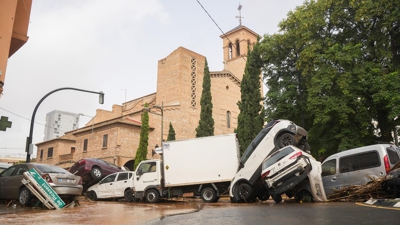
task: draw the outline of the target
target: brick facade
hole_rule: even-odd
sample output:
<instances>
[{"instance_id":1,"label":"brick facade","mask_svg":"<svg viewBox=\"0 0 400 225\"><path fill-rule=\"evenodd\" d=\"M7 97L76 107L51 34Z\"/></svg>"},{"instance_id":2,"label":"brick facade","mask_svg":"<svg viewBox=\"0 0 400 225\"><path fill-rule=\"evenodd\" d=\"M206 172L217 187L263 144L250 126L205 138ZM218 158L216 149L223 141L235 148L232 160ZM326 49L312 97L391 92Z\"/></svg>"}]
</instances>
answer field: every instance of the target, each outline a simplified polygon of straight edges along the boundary
<instances>
[{"instance_id":1,"label":"brick facade","mask_svg":"<svg viewBox=\"0 0 400 225\"><path fill-rule=\"evenodd\" d=\"M195 138L195 130L198 125L200 116L200 102L205 61L206 57L180 46L165 58L158 61L157 92L126 102L121 105L114 105L111 111L98 109L94 118L87 123L85 127L66 133L63 137L36 144L38 148L37 157L39 162L58 165L64 168L69 168L73 162L82 158L91 157L101 158L120 166L127 166L132 169L133 164L140 138L141 116L145 103L149 103L149 123L150 127L148 151L147 158L152 158L152 152L156 144L160 147L162 134L163 140L167 139L170 122L176 131L176 140ZM213 108L213 116L215 123L214 135L233 133L237 125L237 119L239 112L237 103L240 99L240 82L243 75L245 64L245 54L228 60L224 52L225 71L210 72L211 80L211 89ZM246 27L241 26L222 37L224 46L227 46L227 39L235 40L238 36L247 41L239 48L247 50L247 43L256 43L257 35ZM45 156L49 147L53 147L53 158L40 158L40 151L43 150ZM107 147L103 147L103 136L107 134ZM161 123L163 119L163 130L161 135ZM84 150L85 141L88 149ZM163 109L161 117L161 106Z\"/></svg>"}]
</instances>

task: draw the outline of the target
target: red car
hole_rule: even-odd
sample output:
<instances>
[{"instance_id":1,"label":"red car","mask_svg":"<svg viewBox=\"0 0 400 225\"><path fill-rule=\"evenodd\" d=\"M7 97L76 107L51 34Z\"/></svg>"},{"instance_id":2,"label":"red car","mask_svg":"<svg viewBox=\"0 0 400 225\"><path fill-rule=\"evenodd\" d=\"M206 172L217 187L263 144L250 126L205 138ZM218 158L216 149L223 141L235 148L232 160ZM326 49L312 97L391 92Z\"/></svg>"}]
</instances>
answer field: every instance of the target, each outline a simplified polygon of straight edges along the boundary
<instances>
[{"instance_id":1,"label":"red car","mask_svg":"<svg viewBox=\"0 0 400 225\"><path fill-rule=\"evenodd\" d=\"M82 178L82 179L84 187L87 187L97 182L101 179L108 175L117 172L125 171L124 170L117 166L113 164L100 159L94 158L85 158L75 162L75 163L69 170L72 174L83 177Z\"/></svg>"}]
</instances>

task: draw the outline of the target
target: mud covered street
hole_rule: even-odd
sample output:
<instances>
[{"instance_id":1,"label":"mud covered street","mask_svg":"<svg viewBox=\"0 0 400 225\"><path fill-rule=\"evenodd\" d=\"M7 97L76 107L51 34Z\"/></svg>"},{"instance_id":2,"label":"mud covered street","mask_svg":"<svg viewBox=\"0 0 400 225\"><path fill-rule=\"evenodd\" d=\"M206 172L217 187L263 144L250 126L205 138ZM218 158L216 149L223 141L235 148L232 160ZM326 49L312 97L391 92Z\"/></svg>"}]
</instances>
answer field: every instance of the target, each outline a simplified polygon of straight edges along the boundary
<instances>
[{"instance_id":1,"label":"mud covered street","mask_svg":"<svg viewBox=\"0 0 400 225\"><path fill-rule=\"evenodd\" d=\"M378 207L368 207L364 205L350 202L310 203L298 203L292 200L285 200L277 205L272 199L262 203L242 204L233 204L226 200L222 199L217 203L208 204L198 200L189 199L183 202L172 202L152 204L118 201L101 201L93 202L81 197L79 206L59 210L35 209L28 207L7 207L4 203L0 205L0 224L106 224L210 224L267 224L306 224L310 225L331 224L397 224L400 219L400 210Z\"/></svg>"}]
</instances>

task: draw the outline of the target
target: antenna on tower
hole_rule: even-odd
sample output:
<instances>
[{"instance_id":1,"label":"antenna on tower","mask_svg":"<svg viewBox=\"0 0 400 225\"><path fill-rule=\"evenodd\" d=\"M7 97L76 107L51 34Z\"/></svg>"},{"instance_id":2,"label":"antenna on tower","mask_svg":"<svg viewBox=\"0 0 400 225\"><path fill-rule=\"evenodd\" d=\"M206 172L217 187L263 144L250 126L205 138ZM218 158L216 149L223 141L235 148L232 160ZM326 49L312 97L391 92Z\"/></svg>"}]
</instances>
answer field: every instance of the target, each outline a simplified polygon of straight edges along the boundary
<instances>
[{"instance_id":1,"label":"antenna on tower","mask_svg":"<svg viewBox=\"0 0 400 225\"><path fill-rule=\"evenodd\" d=\"M239 16L234 17L237 18L239 18L239 24L242 25L242 18L243 18L245 17L241 17L241 10L242 6L239 2L238 11L239 9Z\"/></svg>"}]
</instances>

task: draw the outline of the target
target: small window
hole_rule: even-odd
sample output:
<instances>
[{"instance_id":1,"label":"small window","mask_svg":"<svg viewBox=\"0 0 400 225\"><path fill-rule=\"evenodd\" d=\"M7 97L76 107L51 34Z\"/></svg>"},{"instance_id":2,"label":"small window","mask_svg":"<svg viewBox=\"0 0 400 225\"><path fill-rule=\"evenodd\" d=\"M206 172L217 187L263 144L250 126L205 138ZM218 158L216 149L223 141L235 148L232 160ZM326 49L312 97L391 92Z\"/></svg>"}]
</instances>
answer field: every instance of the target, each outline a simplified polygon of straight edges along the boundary
<instances>
[{"instance_id":1,"label":"small window","mask_svg":"<svg viewBox=\"0 0 400 225\"><path fill-rule=\"evenodd\" d=\"M108 134L104 134L106 135L103 135L103 146L101 147L106 148L107 146L108 138Z\"/></svg>"},{"instance_id":2,"label":"small window","mask_svg":"<svg viewBox=\"0 0 400 225\"><path fill-rule=\"evenodd\" d=\"M48 149L47 158L52 158L53 154L53 147L49 148Z\"/></svg>"},{"instance_id":3,"label":"small window","mask_svg":"<svg viewBox=\"0 0 400 225\"><path fill-rule=\"evenodd\" d=\"M232 48L232 43L229 43L228 48L228 59L232 59L232 51L233 53Z\"/></svg>"},{"instance_id":4,"label":"small window","mask_svg":"<svg viewBox=\"0 0 400 225\"><path fill-rule=\"evenodd\" d=\"M339 172L344 173L358 170L376 167L380 166L380 163L378 153L375 151L371 151L373 152L369 152L347 156L340 158L339 163Z\"/></svg>"},{"instance_id":5,"label":"small window","mask_svg":"<svg viewBox=\"0 0 400 225\"><path fill-rule=\"evenodd\" d=\"M389 159L390 163L393 164L397 164L395 163L399 162L400 158L399 160L399 156L396 151L396 150L393 149L393 150L389 148L387 148L387 152Z\"/></svg>"},{"instance_id":6,"label":"small window","mask_svg":"<svg viewBox=\"0 0 400 225\"><path fill-rule=\"evenodd\" d=\"M105 178L101 183L107 183L114 182L117 175L118 174L115 174L111 175Z\"/></svg>"},{"instance_id":7,"label":"small window","mask_svg":"<svg viewBox=\"0 0 400 225\"><path fill-rule=\"evenodd\" d=\"M240 45L239 40L236 40L236 56L240 56Z\"/></svg>"},{"instance_id":8,"label":"small window","mask_svg":"<svg viewBox=\"0 0 400 225\"><path fill-rule=\"evenodd\" d=\"M44 159L43 158L43 154L44 150L42 149L40 152L40 160Z\"/></svg>"},{"instance_id":9,"label":"small window","mask_svg":"<svg viewBox=\"0 0 400 225\"><path fill-rule=\"evenodd\" d=\"M249 49L251 49L251 43L249 39L247 40L248 48Z\"/></svg>"},{"instance_id":10,"label":"small window","mask_svg":"<svg viewBox=\"0 0 400 225\"><path fill-rule=\"evenodd\" d=\"M83 150L85 153L87 151L88 145L88 139L84 139Z\"/></svg>"},{"instance_id":11,"label":"small window","mask_svg":"<svg viewBox=\"0 0 400 225\"><path fill-rule=\"evenodd\" d=\"M227 128L230 128L231 127L230 122L231 124L231 112L229 111L228 110L226 114Z\"/></svg>"},{"instance_id":12,"label":"small window","mask_svg":"<svg viewBox=\"0 0 400 225\"><path fill-rule=\"evenodd\" d=\"M336 174L336 159L331 159L333 160L330 160L326 162L322 165L322 171L321 175L323 176L327 176Z\"/></svg>"},{"instance_id":13,"label":"small window","mask_svg":"<svg viewBox=\"0 0 400 225\"><path fill-rule=\"evenodd\" d=\"M149 163L145 163L141 164L141 165L137 171L137 175L139 175L139 171L141 171L142 174L152 172L156 172L156 162L151 162Z\"/></svg>"}]
</instances>

